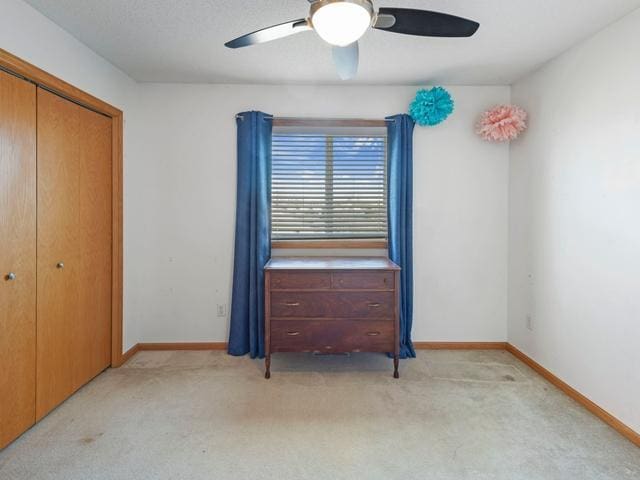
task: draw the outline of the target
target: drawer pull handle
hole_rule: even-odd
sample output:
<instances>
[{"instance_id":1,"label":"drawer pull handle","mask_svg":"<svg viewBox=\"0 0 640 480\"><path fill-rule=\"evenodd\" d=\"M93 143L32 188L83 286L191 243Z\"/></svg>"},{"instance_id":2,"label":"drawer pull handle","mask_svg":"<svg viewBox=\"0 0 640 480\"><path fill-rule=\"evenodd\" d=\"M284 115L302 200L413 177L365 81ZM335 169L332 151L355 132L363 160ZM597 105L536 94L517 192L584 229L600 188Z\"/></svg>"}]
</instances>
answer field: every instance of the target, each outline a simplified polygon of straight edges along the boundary
<instances>
[{"instance_id":1,"label":"drawer pull handle","mask_svg":"<svg viewBox=\"0 0 640 480\"><path fill-rule=\"evenodd\" d=\"M284 305L287 306L298 306L301 304L298 302L285 302Z\"/></svg>"},{"instance_id":2,"label":"drawer pull handle","mask_svg":"<svg viewBox=\"0 0 640 480\"><path fill-rule=\"evenodd\" d=\"M378 308L382 305L379 303L370 303L367 305L371 308Z\"/></svg>"},{"instance_id":3,"label":"drawer pull handle","mask_svg":"<svg viewBox=\"0 0 640 480\"><path fill-rule=\"evenodd\" d=\"M289 336L296 336L300 335L300 332L298 331L288 331L285 333Z\"/></svg>"},{"instance_id":4,"label":"drawer pull handle","mask_svg":"<svg viewBox=\"0 0 640 480\"><path fill-rule=\"evenodd\" d=\"M373 331L371 332L367 332L367 336L379 336L380 334L380 332L378 331Z\"/></svg>"}]
</instances>

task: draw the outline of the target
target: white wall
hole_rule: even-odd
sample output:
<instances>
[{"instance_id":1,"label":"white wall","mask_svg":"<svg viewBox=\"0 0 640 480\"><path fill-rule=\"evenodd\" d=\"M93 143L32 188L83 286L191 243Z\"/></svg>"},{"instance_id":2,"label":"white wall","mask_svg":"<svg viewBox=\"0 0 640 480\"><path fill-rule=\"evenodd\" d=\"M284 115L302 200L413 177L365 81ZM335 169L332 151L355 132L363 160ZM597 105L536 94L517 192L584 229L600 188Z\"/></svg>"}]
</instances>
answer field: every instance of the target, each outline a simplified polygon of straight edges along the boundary
<instances>
[{"instance_id":1,"label":"white wall","mask_svg":"<svg viewBox=\"0 0 640 480\"><path fill-rule=\"evenodd\" d=\"M146 150L143 158L146 180L137 186L146 192L145 227L144 246L134 258L128 258L131 268L146 275L144 285L129 291L140 305L140 338L148 342L183 341L225 341L229 319L216 317L216 303L230 304L235 204L236 140L235 113L256 108L280 116L352 117L377 118L406 111L416 87L331 87L227 86L144 84L140 94L143 128L139 131ZM447 122L436 128L416 128L415 137L415 339L441 341L505 341L506 337L508 147L483 143L472 133L476 116L485 108L509 100L510 87L451 87L458 105L455 113Z\"/></svg>"},{"instance_id":2,"label":"white wall","mask_svg":"<svg viewBox=\"0 0 640 480\"><path fill-rule=\"evenodd\" d=\"M640 62L640 9L554 61L538 72L513 85L512 100L530 111L531 127L522 140L512 143L510 182L510 236L509 341L636 431L640 430ZM532 315L533 332L526 328L526 315Z\"/></svg>"},{"instance_id":3,"label":"white wall","mask_svg":"<svg viewBox=\"0 0 640 480\"><path fill-rule=\"evenodd\" d=\"M124 143L124 169L125 225L124 252L125 262L124 273L125 295L124 345L125 350L139 341L136 321L140 315L140 308L145 307L137 302L135 291L143 283L139 271L132 267L128 260L136 257L138 245L144 247L144 232L145 206L139 200L144 191L144 177L147 173L137 168L139 164L132 160L137 157L136 151L140 146L133 131L136 120L135 98L139 85L122 72L21 0L0 0L0 47L87 92L123 110L125 120Z\"/></svg>"},{"instance_id":4,"label":"white wall","mask_svg":"<svg viewBox=\"0 0 640 480\"><path fill-rule=\"evenodd\" d=\"M131 88L136 86L135 82L129 77L30 6L21 0L0 0L0 47L11 53L121 109L125 108L131 100Z\"/></svg>"}]
</instances>

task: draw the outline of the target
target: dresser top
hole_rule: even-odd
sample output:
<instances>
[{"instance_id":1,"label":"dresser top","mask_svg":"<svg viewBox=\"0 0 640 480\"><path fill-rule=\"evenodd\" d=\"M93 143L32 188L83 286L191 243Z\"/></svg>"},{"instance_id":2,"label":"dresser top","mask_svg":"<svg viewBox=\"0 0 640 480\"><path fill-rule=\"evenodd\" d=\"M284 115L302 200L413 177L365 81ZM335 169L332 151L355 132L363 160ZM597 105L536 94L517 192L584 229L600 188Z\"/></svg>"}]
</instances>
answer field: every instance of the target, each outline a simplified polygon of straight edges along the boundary
<instances>
[{"instance_id":1,"label":"dresser top","mask_svg":"<svg viewBox=\"0 0 640 480\"><path fill-rule=\"evenodd\" d=\"M400 270L400 267L388 259L383 257L274 257L265 265L265 270Z\"/></svg>"}]
</instances>

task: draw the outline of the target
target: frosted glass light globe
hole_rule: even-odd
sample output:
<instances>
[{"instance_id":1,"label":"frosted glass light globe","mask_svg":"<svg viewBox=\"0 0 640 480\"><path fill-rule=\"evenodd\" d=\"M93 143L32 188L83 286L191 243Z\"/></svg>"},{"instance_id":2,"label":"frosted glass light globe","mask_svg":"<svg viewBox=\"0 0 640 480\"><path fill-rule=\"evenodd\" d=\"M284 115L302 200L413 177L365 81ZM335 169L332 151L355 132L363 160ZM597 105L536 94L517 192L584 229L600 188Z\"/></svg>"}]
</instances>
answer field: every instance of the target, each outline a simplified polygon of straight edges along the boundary
<instances>
[{"instance_id":1,"label":"frosted glass light globe","mask_svg":"<svg viewBox=\"0 0 640 480\"><path fill-rule=\"evenodd\" d=\"M312 5L311 20L314 29L323 40L332 45L344 47L360 39L371 25L373 11L370 0L349 0L337 1L325 0Z\"/></svg>"}]
</instances>

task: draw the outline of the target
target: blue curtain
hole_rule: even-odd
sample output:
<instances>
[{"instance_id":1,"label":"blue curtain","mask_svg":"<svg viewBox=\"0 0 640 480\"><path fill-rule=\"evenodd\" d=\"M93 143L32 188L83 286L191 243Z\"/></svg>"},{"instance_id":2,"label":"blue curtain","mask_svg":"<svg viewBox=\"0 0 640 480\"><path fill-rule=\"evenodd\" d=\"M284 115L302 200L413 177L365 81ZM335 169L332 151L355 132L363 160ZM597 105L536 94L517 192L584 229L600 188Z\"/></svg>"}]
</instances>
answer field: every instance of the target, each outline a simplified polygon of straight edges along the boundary
<instances>
[{"instance_id":1,"label":"blue curtain","mask_svg":"<svg viewBox=\"0 0 640 480\"><path fill-rule=\"evenodd\" d=\"M249 353L252 358L264 357L264 267L270 257L271 252L270 229L270 201L272 117L261 112L251 112L237 114L237 188L235 241L233 286L228 354L243 355Z\"/></svg>"},{"instance_id":2,"label":"blue curtain","mask_svg":"<svg viewBox=\"0 0 640 480\"><path fill-rule=\"evenodd\" d=\"M400 318L400 358L416 357L411 337L413 314L413 252L412 244L413 224L412 220L413 172L413 138L414 122L412 118L405 114L387 117L388 131L388 214L389 258L395 263L401 267Z\"/></svg>"}]
</instances>

